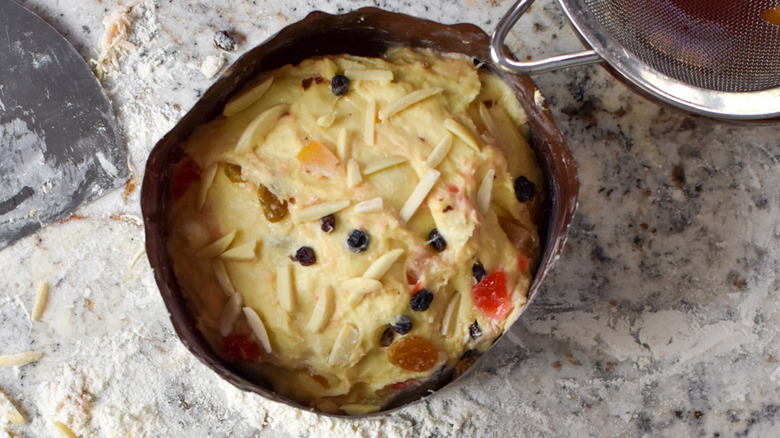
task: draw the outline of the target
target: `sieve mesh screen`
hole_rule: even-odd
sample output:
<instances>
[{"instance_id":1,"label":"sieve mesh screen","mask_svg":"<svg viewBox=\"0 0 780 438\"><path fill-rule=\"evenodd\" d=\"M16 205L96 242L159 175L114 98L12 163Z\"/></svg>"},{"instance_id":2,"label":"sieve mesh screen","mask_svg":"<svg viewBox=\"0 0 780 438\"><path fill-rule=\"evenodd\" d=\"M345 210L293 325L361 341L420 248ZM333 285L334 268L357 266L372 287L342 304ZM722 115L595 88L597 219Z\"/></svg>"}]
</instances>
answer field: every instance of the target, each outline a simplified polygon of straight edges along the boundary
<instances>
[{"instance_id":1,"label":"sieve mesh screen","mask_svg":"<svg viewBox=\"0 0 780 438\"><path fill-rule=\"evenodd\" d=\"M779 4L780 0L584 0L585 6L608 34L615 38L624 47L650 66L666 75L700 88L730 92L748 92L780 87L780 26L763 19L761 15Z\"/></svg>"}]
</instances>

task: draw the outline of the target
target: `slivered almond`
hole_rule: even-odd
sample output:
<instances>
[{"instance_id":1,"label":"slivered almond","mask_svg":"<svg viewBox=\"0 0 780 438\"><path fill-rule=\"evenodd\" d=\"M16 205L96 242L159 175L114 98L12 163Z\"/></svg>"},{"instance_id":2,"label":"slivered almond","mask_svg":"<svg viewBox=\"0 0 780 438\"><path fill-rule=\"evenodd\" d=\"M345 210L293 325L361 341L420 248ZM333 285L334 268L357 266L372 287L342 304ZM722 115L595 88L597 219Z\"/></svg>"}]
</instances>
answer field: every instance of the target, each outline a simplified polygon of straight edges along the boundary
<instances>
[{"instance_id":1,"label":"slivered almond","mask_svg":"<svg viewBox=\"0 0 780 438\"><path fill-rule=\"evenodd\" d=\"M306 222L319 219L330 214L337 212L349 206L351 201L347 200L339 200L337 201L329 201L305 207L299 210L295 214L295 222Z\"/></svg>"},{"instance_id":2,"label":"slivered almond","mask_svg":"<svg viewBox=\"0 0 780 438\"><path fill-rule=\"evenodd\" d=\"M32 321L39 321L45 309L48 300L49 290L49 282L42 282L37 285L34 304L31 313L30 317Z\"/></svg>"},{"instance_id":3,"label":"slivered almond","mask_svg":"<svg viewBox=\"0 0 780 438\"><path fill-rule=\"evenodd\" d=\"M479 105L479 112L482 119L488 131L495 139L499 139L499 130L489 110L484 103Z\"/></svg>"},{"instance_id":4,"label":"slivered almond","mask_svg":"<svg viewBox=\"0 0 780 438\"><path fill-rule=\"evenodd\" d=\"M453 119L447 119L444 123L444 127L454 135L460 139L470 147L476 151L480 153L480 148L477 142L471 134L468 129L458 122Z\"/></svg>"},{"instance_id":5,"label":"slivered almond","mask_svg":"<svg viewBox=\"0 0 780 438\"><path fill-rule=\"evenodd\" d=\"M267 91L273 82L273 75L254 87L239 95L231 99L224 107L222 112L225 117L229 117L242 111L250 106L261 98Z\"/></svg>"},{"instance_id":6,"label":"slivered almond","mask_svg":"<svg viewBox=\"0 0 780 438\"><path fill-rule=\"evenodd\" d=\"M348 133L345 128L341 128L338 134L337 141L337 153L342 163L346 163L350 158L351 152L348 148Z\"/></svg>"},{"instance_id":7,"label":"slivered almond","mask_svg":"<svg viewBox=\"0 0 780 438\"><path fill-rule=\"evenodd\" d=\"M477 197L477 204L478 208L481 213L486 214L489 208L492 194L493 182L495 174L495 169L489 169L482 181L478 190Z\"/></svg>"},{"instance_id":8,"label":"slivered almond","mask_svg":"<svg viewBox=\"0 0 780 438\"><path fill-rule=\"evenodd\" d=\"M336 113L332 112L331 113L321 116L316 120L317 125L321 127L327 128L331 126L334 122L336 117Z\"/></svg>"},{"instance_id":9,"label":"slivered almond","mask_svg":"<svg viewBox=\"0 0 780 438\"><path fill-rule=\"evenodd\" d=\"M26 419L22 415L20 411L19 412L14 406L11 410L7 411L4 416L9 421L13 423L18 425L22 425L26 424Z\"/></svg>"},{"instance_id":10,"label":"slivered almond","mask_svg":"<svg viewBox=\"0 0 780 438\"><path fill-rule=\"evenodd\" d=\"M366 165L362 171L363 175L370 175L408 161L406 158L397 156L395 157L389 157L380 159L372 162Z\"/></svg>"},{"instance_id":11,"label":"slivered almond","mask_svg":"<svg viewBox=\"0 0 780 438\"><path fill-rule=\"evenodd\" d=\"M198 210L202 209L206 199L209 189L213 183L217 172L218 167L218 163L212 163L202 174L199 186L197 202L197 206Z\"/></svg>"},{"instance_id":12,"label":"slivered almond","mask_svg":"<svg viewBox=\"0 0 780 438\"><path fill-rule=\"evenodd\" d=\"M363 213L378 212L383 209L383 198L378 197L357 203L354 207L354 211L358 213Z\"/></svg>"},{"instance_id":13,"label":"slivered almond","mask_svg":"<svg viewBox=\"0 0 780 438\"><path fill-rule=\"evenodd\" d=\"M380 406L368 404L345 404L340 406L342 411L349 415L357 415L374 413L378 412L381 408Z\"/></svg>"},{"instance_id":14,"label":"slivered almond","mask_svg":"<svg viewBox=\"0 0 780 438\"><path fill-rule=\"evenodd\" d=\"M442 335L447 336L447 337L451 335L456 325L457 321L460 304L460 294L455 294L450 300L445 311L444 317L442 321L441 331Z\"/></svg>"},{"instance_id":15,"label":"slivered almond","mask_svg":"<svg viewBox=\"0 0 780 438\"><path fill-rule=\"evenodd\" d=\"M360 168L358 163L353 159L349 159L347 165L347 183L348 187L352 188L358 184L362 181L362 177Z\"/></svg>"},{"instance_id":16,"label":"slivered almond","mask_svg":"<svg viewBox=\"0 0 780 438\"><path fill-rule=\"evenodd\" d=\"M264 349L267 353L271 353L272 349L265 326L259 316L255 311L255 310L249 307L244 307L243 311L252 330L255 335L261 343Z\"/></svg>"},{"instance_id":17,"label":"slivered almond","mask_svg":"<svg viewBox=\"0 0 780 438\"><path fill-rule=\"evenodd\" d=\"M65 424L58 421L52 421L55 430L60 438L78 438L76 434Z\"/></svg>"},{"instance_id":18,"label":"slivered almond","mask_svg":"<svg viewBox=\"0 0 780 438\"><path fill-rule=\"evenodd\" d=\"M243 300L240 294L234 293L224 306L219 322L219 327L220 333L224 338L232 332L234 323L242 311Z\"/></svg>"},{"instance_id":19,"label":"slivered almond","mask_svg":"<svg viewBox=\"0 0 780 438\"><path fill-rule=\"evenodd\" d=\"M224 263L221 259L214 259L212 262L213 269L218 283L220 287L227 297L231 297L236 291L233 285Z\"/></svg>"},{"instance_id":20,"label":"slivered almond","mask_svg":"<svg viewBox=\"0 0 780 438\"><path fill-rule=\"evenodd\" d=\"M237 231L233 231L223 236L199 250L195 253L198 257L209 258L217 256L224 252L227 249L234 239Z\"/></svg>"},{"instance_id":21,"label":"slivered almond","mask_svg":"<svg viewBox=\"0 0 780 438\"><path fill-rule=\"evenodd\" d=\"M266 110L255 118L245 129L238 140L235 151L236 153L241 154L251 151L262 142L269 133L276 127L278 119L289 109L289 105L283 104L279 104Z\"/></svg>"},{"instance_id":22,"label":"slivered almond","mask_svg":"<svg viewBox=\"0 0 780 438\"><path fill-rule=\"evenodd\" d=\"M24 352L0 356L0 366L19 366L31 363L36 361L42 357L43 353L38 351L28 351Z\"/></svg>"},{"instance_id":23,"label":"slivered almond","mask_svg":"<svg viewBox=\"0 0 780 438\"><path fill-rule=\"evenodd\" d=\"M4 393L0 390L0 397L5 399L6 402L7 410L5 413L5 418L15 424L19 425L23 425L26 423L26 419L16 406L12 400Z\"/></svg>"},{"instance_id":24,"label":"slivered almond","mask_svg":"<svg viewBox=\"0 0 780 438\"><path fill-rule=\"evenodd\" d=\"M429 169L423 176L399 212L400 217L406 222L411 218L427 196L440 176L440 172L434 169Z\"/></svg>"},{"instance_id":25,"label":"slivered almond","mask_svg":"<svg viewBox=\"0 0 780 438\"><path fill-rule=\"evenodd\" d=\"M277 295L281 308L287 312L292 312L295 304L294 297L295 293L292 270L293 268L291 264L285 262L285 264L277 268L277 281L276 285Z\"/></svg>"},{"instance_id":26,"label":"slivered almond","mask_svg":"<svg viewBox=\"0 0 780 438\"><path fill-rule=\"evenodd\" d=\"M307 330L314 333L318 333L323 330L329 321L334 311L335 305L335 301L334 292L332 286L327 286L319 296L311 315L310 319L306 327Z\"/></svg>"},{"instance_id":27,"label":"slivered almond","mask_svg":"<svg viewBox=\"0 0 780 438\"><path fill-rule=\"evenodd\" d=\"M250 241L235 247L231 248L220 254L220 258L227 260L244 261L250 261L255 259L255 249L257 245L257 241Z\"/></svg>"},{"instance_id":28,"label":"slivered almond","mask_svg":"<svg viewBox=\"0 0 780 438\"><path fill-rule=\"evenodd\" d=\"M366 108L364 130L364 143L369 146L374 145L375 141L375 132L376 110L376 103L372 98L367 100Z\"/></svg>"},{"instance_id":29,"label":"slivered almond","mask_svg":"<svg viewBox=\"0 0 780 438\"><path fill-rule=\"evenodd\" d=\"M380 281L368 278L357 277L344 281L342 284L342 288L350 294L348 301L351 306L354 306L360 303L365 295L379 290L383 287Z\"/></svg>"},{"instance_id":30,"label":"slivered almond","mask_svg":"<svg viewBox=\"0 0 780 438\"><path fill-rule=\"evenodd\" d=\"M328 359L328 364L335 366L347 366L352 362L359 350L361 338L359 328L347 322L341 329L337 337Z\"/></svg>"},{"instance_id":31,"label":"slivered almond","mask_svg":"<svg viewBox=\"0 0 780 438\"><path fill-rule=\"evenodd\" d=\"M367 69L368 70L350 69L346 69L344 73L351 81L376 81L382 83L387 83L393 80L393 72L389 70Z\"/></svg>"},{"instance_id":32,"label":"slivered almond","mask_svg":"<svg viewBox=\"0 0 780 438\"><path fill-rule=\"evenodd\" d=\"M373 262L362 276L364 278L380 280L389 269L404 252L404 249L395 249L383 255Z\"/></svg>"},{"instance_id":33,"label":"slivered almond","mask_svg":"<svg viewBox=\"0 0 780 438\"><path fill-rule=\"evenodd\" d=\"M437 94L443 91L441 87L433 87L425 89L417 90L406 95L394 101L378 112L380 120L384 121L411 106L427 98Z\"/></svg>"},{"instance_id":34,"label":"slivered almond","mask_svg":"<svg viewBox=\"0 0 780 438\"><path fill-rule=\"evenodd\" d=\"M453 143L453 137L451 133L447 132L430 154L427 159L425 163L429 168L436 168L446 157L450 150Z\"/></svg>"}]
</instances>

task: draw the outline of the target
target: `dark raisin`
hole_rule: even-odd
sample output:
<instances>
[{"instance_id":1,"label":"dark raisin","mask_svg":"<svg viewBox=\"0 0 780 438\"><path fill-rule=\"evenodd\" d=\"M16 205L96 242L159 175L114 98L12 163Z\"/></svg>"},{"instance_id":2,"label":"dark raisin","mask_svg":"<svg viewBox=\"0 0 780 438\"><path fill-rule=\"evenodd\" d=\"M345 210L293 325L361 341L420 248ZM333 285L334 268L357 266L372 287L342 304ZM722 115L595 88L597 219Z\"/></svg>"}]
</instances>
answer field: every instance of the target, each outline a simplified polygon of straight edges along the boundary
<instances>
[{"instance_id":1,"label":"dark raisin","mask_svg":"<svg viewBox=\"0 0 780 438\"><path fill-rule=\"evenodd\" d=\"M438 229L434 228L430 232L428 236L429 241L428 242L435 250L440 252L446 249L447 244L443 236L439 233Z\"/></svg>"},{"instance_id":2,"label":"dark raisin","mask_svg":"<svg viewBox=\"0 0 780 438\"><path fill-rule=\"evenodd\" d=\"M530 201L534 197L536 188L534 183L529 180L524 176L518 176L514 181L514 188L517 200L524 203Z\"/></svg>"},{"instance_id":3,"label":"dark raisin","mask_svg":"<svg viewBox=\"0 0 780 438\"><path fill-rule=\"evenodd\" d=\"M341 96L346 95L348 91L350 86L350 80L346 76L342 75L336 75L332 78L331 85L331 90L335 96Z\"/></svg>"},{"instance_id":4,"label":"dark raisin","mask_svg":"<svg viewBox=\"0 0 780 438\"><path fill-rule=\"evenodd\" d=\"M415 311L424 311L428 309L434 298L434 294L426 289L421 289L412 296L410 303L411 309Z\"/></svg>"},{"instance_id":5,"label":"dark raisin","mask_svg":"<svg viewBox=\"0 0 780 438\"><path fill-rule=\"evenodd\" d=\"M475 340L481 337L482 333L482 332L477 321L475 320L473 324L470 325L469 330L470 337Z\"/></svg>"},{"instance_id":6,"label":"dark raisin","mask_svg":"<svg viewBox=\"0 0 780 438\"><path fill-rule=\"evenodd\" d=\"M328 215L321 218L321 230L327 233L330 233L334 231L336 222L335 221L335 217L332 213Z\"/></svg>"},{"instance_id":7,"label":"dark raisin","mask_svg":"<svg viewBox=\"0 0 780 438\"><path fill-rule=\"evenodd\" d=\"M350 250L356 253L364 252L368 248L370 241L369 235L363 230L356 229L351 231L347 240L347 243Z\"/></svg>"},{"instance_id":8,"label":"dark raisin","mask_svg":"<svg viewBox=\"0 0 780 438\"><path fill-rule=\"evenodd\" d=\"M231 34L226 31L217 31L214 35L213 40L216 46L220 49L226 51L231 51L235 50L236 46L236 42L234 38Z\"/></svg>"},{"instance_id":9,"label":"dark raisin","mask_svg":"<svg viewBox=\"0 0 780 438\"><path fill-rule=\"evenodd\" d=\"M382 334L380 341L381 346L388 346L393 343L392 342L395 336L395 332L392 327L387 327Z\"/></svg>"},{"instance_id":10,"label":"dark raisin","mask_svg":"<svg viewBox=\"0 0 780 438\"><path fill-rule=\"evenodd\" d=\"M482 262L477 261L473 266L472 268L473 278L477 281L475 282L479 282L488 275L484 267L481 263Z\"/></svg>"},{"instance_id":11,"label":"dark raisin","mask_svg":"<svg viewBox=\"0 0 780 438\"><path fill-rule=\"evenodd\" d=\"M303 266L309 266L316 263L316 255L313 248L306 246L302 246L297 250L295 255L294 260L298 262Z\"/></svg>"},{"instance_id":12,"label":"dark raisin","mask_svg":"<svg viewBox=\"0 0 780 438\"><path fill-rule=\"evenodd\" d=\"M412 326L412 322L408 315L401 315L395 323L391 324L392 329L397 333L401 335L407 334L411 330Z\"/></svg>"}]
</instances>

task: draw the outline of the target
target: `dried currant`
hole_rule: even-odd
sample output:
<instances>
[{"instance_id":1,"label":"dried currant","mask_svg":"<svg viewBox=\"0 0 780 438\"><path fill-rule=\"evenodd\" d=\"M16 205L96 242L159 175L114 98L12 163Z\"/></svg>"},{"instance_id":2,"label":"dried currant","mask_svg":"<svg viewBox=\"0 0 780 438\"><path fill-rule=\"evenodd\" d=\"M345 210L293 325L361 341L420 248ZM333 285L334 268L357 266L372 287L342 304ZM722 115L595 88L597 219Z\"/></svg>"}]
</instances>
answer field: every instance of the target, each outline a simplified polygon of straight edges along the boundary
<instances>
[{"instance_id":1,"label":"dried currant","mask_svg":"<svg viewBox=\"0 0 780 438\"><path fill-rule=\"evenodd\" d=\"M303 266L309 266L316 263L316 255L313 248L306 246L302 246L297 250L295 255L294 260L298 262Z\"/></svg>"},{"instance_id":2,"label":"dried currant","mask_svg":"<svg viewBox=\"0 0 780 438\"><path fill-rule=\"evenodd\" d=\"M514 181L514 188L517 200L524 203L530 201L534 197L536 189L535 184L529 180L524 176L518 176Z\"/></svg>"},{"instance_id":3,"label":"dried currant","mask_svg":"<svg viewBox=\"0 0 780 438\"><path fill-rule=\"evenodd\" d=\"M433 293L426 289L420 289L411 297L410 306L412 310L417 311L424 311L428 309L434 298Z\"/></svg>"},{"instance_id":4,"label":"dried currant","mask_svg":"<svg viewBox=\"0 0 780 438\"><path fill-rule=\"evenodd\" d=\"M447 244L443 237L438 230L439 229L434 228L430 232L428 236L428 242L435 250L440 252L446 249Z\"/></svg>"},{"instance_id":5,"label":"dried currant","mask_svg":"<svg viewBox=\"0 0 780 438\"><path fill-rule=\"evenodd\" d=\"M321 218L321 229L323 232L330 233L334 231L336 222L333 213L328 215Z\"/></svg>"},{"instance_id":6,"label":"dried currant","mask_svg":"<svg viewBox=\"0 0 780 438\"><path fill-rule=\"evenodd\" d=\"M387 350L388 360L394 365L407 370L418 372L427 371L438 363L439 353L435 346L427 339L417 336L410 336L402 339L390 346Z\"/></svg>"},{"instance_id":7,"label":"dried currant","mask_svg":"<svg viewBox=\"0 0 780 438\"><path fill-rule=\"evenodd\" d=\"M481 263L481 262L478 261L473 265L472 270L473 278L475 279L477 283L481 281L487 274L487 273L484 267Z\"/></svg>"},{"instance_id":8,"label":"dried currant","mask_svg":"<svg viewBox=\"0 0 780 438\"><path fill-rule=\"evenodd\" d=\"M380 345L385 346L385 347L391 345L393 340L395 336L395 332L392 327L387 327L383 332L380 339Z\"/></svg>"},{"instance_id":9,"label":"dried currant","mask_svg":"<svg viewBox=\"0 0 780 438\"><path fill-rule=\"evenodd\" d=\"M287 203L283 202L266 187L264 185L260 185L258 192L259 200L263 208L264 214L268 221L274 223L281 221L288 213Z\"/></svg>"},{"instance_id":10,"label":"dried currant","mask_svg":"<svg viewBox=\"0 0 780 438\"><path fill-rule=\"evenodd\" d=\"M476 340L482 336L482 332L480 327L477 321L475 320L473 324L470 325L469 330L470 337L475 340Z\"/></svg>"},{"instance_id":11,"label":"dried currant","mask_svg":"<svg viewBox=\"0 0 780 438\"><path fill-rule=\"evenodd\" d=\"M409 316L405 315L401 315L395 323L391 324L392 329L397 333L401 335L407 334L411 329L413 324Z\"/></svg>"},{"instance_id":12,"label":"dried currant","mask_svg":"<svg viewBox=\"0 0 780 438\"><path fill-rule=\"evenodd\" d=\"M341 96L346 95L348 91L350 86L350 80L346 76L342 75L336 75L332 78L331 85L331 90L335 96Z\"/></svg>"},{"instance_id":13,"label":"dried currant","mask_svg":"<svg viewBox=\"0 0 780 438\"><path fill-rule=\"evenodd\" d=\"M363 230L356 229L351 231L348 237L347 242L348 246L350 250L356 253L364 252L368 248L370 241L369 235Z\"/></svg>"},{"instance_id":14,"label":"dried currant","mask_svg":"<svg viewBox=\"0 0 780 438\"><path fill-rule=\"evenodd\" d=\"M214 35L213 40L216 46L220 49L226 51L231 51L235 50L236 46L236 42L234 37L230 33L226 31L217 31Z\"/></svg>"}]
</instances>

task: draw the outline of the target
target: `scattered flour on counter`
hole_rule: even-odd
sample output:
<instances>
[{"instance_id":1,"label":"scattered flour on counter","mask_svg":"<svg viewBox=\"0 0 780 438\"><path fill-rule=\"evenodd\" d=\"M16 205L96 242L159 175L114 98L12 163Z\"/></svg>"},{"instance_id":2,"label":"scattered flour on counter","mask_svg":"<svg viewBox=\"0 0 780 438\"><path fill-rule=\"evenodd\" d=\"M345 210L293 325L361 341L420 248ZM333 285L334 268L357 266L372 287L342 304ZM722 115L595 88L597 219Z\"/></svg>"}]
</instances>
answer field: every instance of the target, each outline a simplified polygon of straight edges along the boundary
<instances>
[{"instance_id":1,"label":"scattered flour on counter","mask_svg":"<svg viewBox=\"0 0 780 438\"><path fill-rule=\"evenodd\" d=\"M509 343L502 341L468 378L426 401L378 419L346 420L317 416L238 390L197 361L176 338L145 256L143 230L137 223L106 218L116 211L139 219L138 189L125 202L114 193L80 210L79 214L90 217L56 224L0 252L0 265L15 273L0 277L0 353L36 349L45 353L35 364L0 370L0 386L18 404L30 423L8 428L22 437L55 436L52 421L62 421L83 437L287 437L578 436L639 436L744 435L750 426L752 434L770 436L777 417L759 415L763 404L776 408L780 368L766 357L779 357L776 271L766 271L778 254L766 243L779 238L776 179L747 179L757 159L748 153L737 154L745 170L731 163L730 146L709 145L703 160L677 156L662 146L695 144L701 139L664 136L675 131L662 123L675 119L617 88L604 97L607 110L627 109L625 117L602 116L588 132L577 132L567 116L559 119L580 165L581 205L565 254L536 303L512 330ZM104 79L126 139L131 161L139 178L150 148L171 128L210 83L199 67L209 52L212 25L223 26L232 16L193 10L161 1L145 0L128 8L125 39L137 48L122 55L117 69ZM696 171L708 171L700 198L717 204L692 217L693 228L678 234L663 232L664 212L672 211L663 191L667 170L678 161L685 164L689 181L697 181ZM302 2L290 6L227 0L222 9L232 11L248 41L258 42L276 30L258 16L284 12L293 21L303 17ZM654 191L645 198L627 192L612 205L595 184L618 184L621 166L629 169L632 184L638 176ZM631 235L619 235L634 218L660 228L651 254L631 246ZM33 299L30 283L44 277L52 283L49 305L40 322L31 323L28 316ZM708 191L729 190L732 182L760 188L769 200L769 209L754 208L750 196L714 195ZM576 73L539 77L541 83L559 80L567 83L543 89L557 100L552 112L562 109ZM615 156L640 158L624 162L612 156L620 123L650 133L631 135L633 150ZM732 266L744 274L749 286L745 292L723 285ZM663 279L646 278L635 266L641 261L659 262ZM205 44L180 44L174 40L202 27ZM696 239L686 239L710 232L714 248L710 251ZM695 125L707 144L720 135L707 135L705 125ZM698 275L689 283L673 281L689 272ZM420 6L403 7L406 12L425 15ZM674 252L692 257L694 265L686 265ZM733 192L755 196L760 207L759 190ZM697 408L705 413L700 420L691 415ZM723 128L724 140L738 137ZM537 14L549 14L547 7L535 9ZM519 24L529 28L538 19ZM347 1L344 8L361 6Z\"/></svg>"},{"instance_id":2,"label":"scattered flour on counter","mask_svg":"<svg viewBox=\"0 0 780 438\"><path fill-rule=\"evenodd\" d=\"M690 314L674 310L666 310L644 314L638 332L638 338L652 353L656 360L675 361L675 367L686 365L690 362L707 354L716 355L723 355L738 350L744 342L752 342L757 340L744 323L731 321L721 321L713 324L701 326Z\"/></svg>"}]
</instances>

